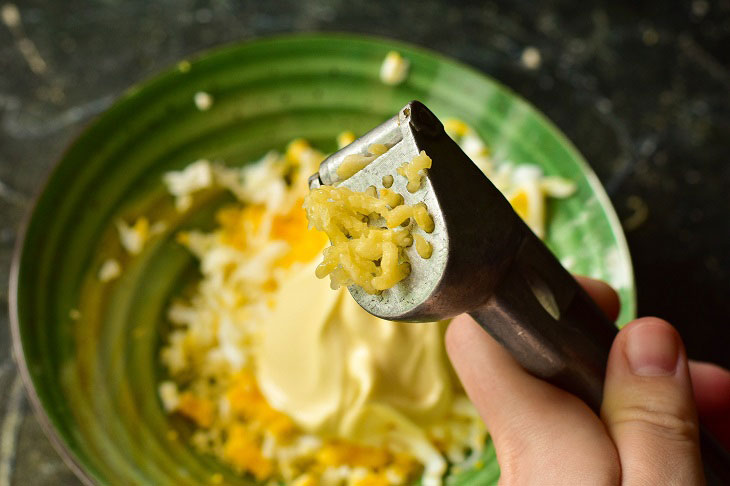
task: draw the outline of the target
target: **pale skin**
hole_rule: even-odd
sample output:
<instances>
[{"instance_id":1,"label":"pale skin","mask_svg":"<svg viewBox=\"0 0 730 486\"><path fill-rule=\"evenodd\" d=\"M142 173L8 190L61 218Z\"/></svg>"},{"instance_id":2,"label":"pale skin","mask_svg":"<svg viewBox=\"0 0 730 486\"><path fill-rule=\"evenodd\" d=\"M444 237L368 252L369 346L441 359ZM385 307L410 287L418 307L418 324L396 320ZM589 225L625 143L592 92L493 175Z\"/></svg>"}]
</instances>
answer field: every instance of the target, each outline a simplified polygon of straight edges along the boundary
<instances>
[{"instance_id":1,"label":"pale skin","mask_svg":"<svg viewBox=\"0 0 730 486\"><path fill-rule=\"evenodd\" d=\"M621 485L702 485L704 480L698 442L698 412L703 423L730 449L730 372L714 365L688 360L680 336L670 324L658 318L648 317L635 320L621 330L615 340L609 356L600 418L578 398L528 374L509 354L466 314L452 320L446 335L447 351L467 393L483 418L493 438L501 470L500 485L562 484ZM618 315L619 301L614 291L602 282L579 277L579 281L612 321Z\"/></svg>"}]
</instances>

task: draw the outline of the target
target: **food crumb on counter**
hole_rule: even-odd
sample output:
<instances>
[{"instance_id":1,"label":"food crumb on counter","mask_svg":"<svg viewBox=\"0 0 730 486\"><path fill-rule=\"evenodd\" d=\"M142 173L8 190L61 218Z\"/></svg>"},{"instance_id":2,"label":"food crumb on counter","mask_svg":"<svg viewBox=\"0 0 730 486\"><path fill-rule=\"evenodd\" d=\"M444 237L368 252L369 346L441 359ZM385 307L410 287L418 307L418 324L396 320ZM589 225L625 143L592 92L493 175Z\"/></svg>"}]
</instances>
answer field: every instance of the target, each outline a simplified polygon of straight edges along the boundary
<instances>
[{"instance_id":1,"label":"food crumb on counter","mask_svg":"<svg viewBox=\"0 0 730 486\"><path fill-rule=\"evenodd\" d=\"M536 48L532 46L527 46L522 52L520 61L523 66L528 69L534 70L539 68L542 60L540 51Z\"/></svg>"}]
</instances>

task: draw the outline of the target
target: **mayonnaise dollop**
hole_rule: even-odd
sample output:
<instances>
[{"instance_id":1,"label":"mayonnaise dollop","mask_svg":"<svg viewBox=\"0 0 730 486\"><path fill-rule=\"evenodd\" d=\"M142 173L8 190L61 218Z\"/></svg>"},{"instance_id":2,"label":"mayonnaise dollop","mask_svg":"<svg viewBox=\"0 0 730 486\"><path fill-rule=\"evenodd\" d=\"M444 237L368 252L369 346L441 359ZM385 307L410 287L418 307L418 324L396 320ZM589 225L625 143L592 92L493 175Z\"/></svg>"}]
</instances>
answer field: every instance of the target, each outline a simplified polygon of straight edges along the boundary
<instances>
[{"instance_id":1,"label":"mayonnaise dollop","mask_svg":"<svg viewBox=\"0 0 730 486\"><path fill-rule=\"evenodd\" d=\"M360 308L345 288L332 291L327 280L318 279L313 275L316 262L300 269L284 281L276 296L272 314L263 327L257 358L257 375L259 386L271 405L289 415L304 430L331 437L338 437L373 445L396 439L405 443L428 443L422 427L443 418L451 407L455 385L443 345L443 323L396 323L376 318ZM428 446L421 456L431 456L437 452Z\"/></svg>"}]
</instances>

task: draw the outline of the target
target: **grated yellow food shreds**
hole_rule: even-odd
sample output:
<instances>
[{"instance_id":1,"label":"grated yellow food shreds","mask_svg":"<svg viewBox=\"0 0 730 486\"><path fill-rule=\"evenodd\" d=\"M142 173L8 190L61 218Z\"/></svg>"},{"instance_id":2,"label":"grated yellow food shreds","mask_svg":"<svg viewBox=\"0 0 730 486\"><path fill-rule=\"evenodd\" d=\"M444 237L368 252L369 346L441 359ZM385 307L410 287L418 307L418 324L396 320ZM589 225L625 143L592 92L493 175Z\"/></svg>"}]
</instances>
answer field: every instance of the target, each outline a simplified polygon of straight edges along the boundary
<instances>
[{"instance_id":1,"label":"grated yellow food shreds","mask_svg":"<svg viewBox=\"0 0 730 486\"><path fill-rule=\"evenodd\" d=\"M431 167L432 161L430 157L422 150L420 154L413 158L413 159L397 169L398 174L402 175L408 179L407 190L412 193L416 192L421 186L423 177L427 169Z\"/></svg>"},{"instance_id":2,"label":"grated yellow food shreds","mask_svg":"<svg viewBox=\"0 0 730 486\"><path fill-rule=\"evenodd\" d=\"M384 154L390 148L384 144L373 144L368 147L368 154L351 154L346 156L343 161L337 169L337 174L340 180L345 180L361 170L375 160L380 155Z\"/></svg>"},{"instance_id":3,"label":"grated yellow food shreds","mask_svg":"<svg viewBox=\"0 0 730 486\"><path fill-rule=\"evenodd\" d=\"M377 155L381 155L387 152L389 148L386 144L375 143L377 144L372 144L368 147L368 151L372 154Z\"/></svg>"},{"instance_id":4,"label":"grated yellow food shreds","mask_svg":"<svg viewBox=\"0 0 730 486\"><path fill-rule=\"evenodd\" d=\"M392 208L394 208L403 204L404 200L402 195L394 191L387 188L383 188L385 189L381 189L380 194L381 199L386 202L386 204Z\"/></svg>"},{"instance_id":5,"label":"grated yellow food shreds","mask_svg":"<svg viewBox=\"0 0 730 486\"><path fill-rule=\"evenodd\" d=\"M340 180L345 180L361 170L372 162L376 157L376 155L370 154L371 155L350 154L344 158L342 163L337 169L337 174Z\"/></svg>"},{"instance_id":6,"label":"grated yellow food shreds","mask_svg":"<svg viewBox=\"0 0 730 486\"><path fill-rule=\"evenodd\" d=\"M424 203L413 205L403 205L403 196L389 189L393 182L392 176L387 180L385 175L383 182L386 188L382 189L379 198L376 186L369 186L362 194L343 187L324 186L311 191L303 203L310 223L317 229L326 233L332 244L324 252L322 263L317 267L316 274L319 279L330 275L332 289L354 284L371 294L391 288L410 274L410 265L404 249L413 244L412 230L415 224L429 234L434 228L434 223ZM432 161L424 150L396 170L408 179L407 188L411 193L420 189L425 171L431 167ZM371 156L348 155L336 172L341 179L346 179L370 163L374 157L386 153L389 148L386 144L373 144L368 149ZM416 251L423 258L431 258L432 246L419 234ZM379 223L385 221L385 228Z\"/></svg>"},{"instance_id":7,"label":"grated yellow food shreds","mask_svg":"<svg viewBox=\"0 0 730 486\"><path fill-rule=\"evenodd\" d=\"M387 189L383 189L380 196L367 192L359 193L344 187L323 186L310 192L303 203L310 223L316 228L326 233L333 245L325 249L322 263L317 268L316 275L320 278L330 275L332 289L345 285L355 284L372 294L388 289L409 275L411 267L403 250L414 242L411 233L414 223L427 232L433 231L433 221L424 204L404 205L402 196ZM382 217L385 227L375 225ZM409 223L405 228L402 223Z\"/></svg>"}]
</instances>

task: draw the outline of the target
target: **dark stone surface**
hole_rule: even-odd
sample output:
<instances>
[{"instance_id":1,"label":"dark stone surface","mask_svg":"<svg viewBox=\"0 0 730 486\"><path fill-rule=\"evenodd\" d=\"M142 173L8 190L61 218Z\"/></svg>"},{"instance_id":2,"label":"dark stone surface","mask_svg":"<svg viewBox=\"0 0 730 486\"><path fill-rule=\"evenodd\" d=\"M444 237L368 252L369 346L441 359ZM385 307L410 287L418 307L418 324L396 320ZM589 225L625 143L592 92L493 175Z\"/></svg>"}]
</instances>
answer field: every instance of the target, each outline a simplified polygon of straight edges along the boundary
<instances>
[{"instance_id":1,"label":"dark stone surface","mask_svg":"<svg viewBox=\"0 0 730 486\"><path fill-rule=\"evenodd\" d=\"M730 365L730 274L730 197L730 0L662 2L599 1L540 3L524 0L497 3L414 0L382 3L371 0L241 2L233 0L85 1L17 0L21 26L0 23L0 298L7 305L7 279L12 248L20 219L50 166L89 119L109 105L126 87L195 52L224 43L289 31L352 31L388 36L421 44L462 60L502 81L546 113L581 150L604 182L626 229L636 269L640 314L656 314L674 322L684 335L691 356ZM0 485L78 484L43 435L25 400L11 355L7 313L0 314L0 455ZM539 50L540 64L530 69L521 59L528 46ZM28 39L35 45L39 58L28 48ZM0 3L7 18L11 3Z\"/></svg>"}]
</instances>

